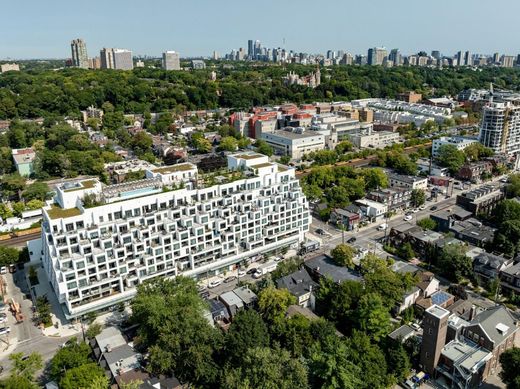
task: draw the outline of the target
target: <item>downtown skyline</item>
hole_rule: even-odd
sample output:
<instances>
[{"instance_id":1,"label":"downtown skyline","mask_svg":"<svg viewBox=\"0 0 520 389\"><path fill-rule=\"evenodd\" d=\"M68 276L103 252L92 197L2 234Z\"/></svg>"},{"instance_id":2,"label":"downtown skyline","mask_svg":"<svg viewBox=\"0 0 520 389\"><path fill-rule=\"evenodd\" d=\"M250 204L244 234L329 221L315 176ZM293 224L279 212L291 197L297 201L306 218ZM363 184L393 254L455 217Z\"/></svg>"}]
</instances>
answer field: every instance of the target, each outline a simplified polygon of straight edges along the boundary
<instances>
[{"instance_id":1,"label":"downtown skyline","mask_svg":"<svg viewBox=\"0 0 520 389\"><path fill-rule=\"evenodd\" d=\"M319 12L298 12L298 19L291 19L290 15L303 8L311 9L316 3L308 1L280 3L265 0L260 7L230 0L216 9L209 1L199 1L195 4L158 1L145 19L141 11L130 2L105 4L96 0L73 7L61 0L57 0L48 6L30 0L28 4L9 3L4 6L4 13L14 15L23 14L24 18L8 18L0 27L0 33L4 37L0 52L1 59L70 58L68 46L71 39L82 37L86 42L91 57L103 47L119 47L131 49L136 55L160 56L164 50L176 50L184 57L205 57L216 51L222 54L247 45L247 39L257 37L268 47L279 47L297 52L323 53L329 50L345 50L353 54L364 53L368 47L384 46L388 49L396 47L403 53L412 54L422 50L438 50L448 55L464 50L486 54L497 52L513 55L520 51L514 30L516 10L520 11L520 5L511 0L504 1L502 5L508 9L507 13L500 12L500 18L466 0L456 3L438 2L431 4L419 4L407 0L398 5L377 0L356 8L357 3L333 1ZM269 17L280 21L279 28L265 28ZM89 23L78 23L77 15L81 15ZM244 15L260 15L252 20ZM288 15L279 20L275 15ZM45 13L48 17L43 19L39 16Z\"/></svg>"}]
</instances>

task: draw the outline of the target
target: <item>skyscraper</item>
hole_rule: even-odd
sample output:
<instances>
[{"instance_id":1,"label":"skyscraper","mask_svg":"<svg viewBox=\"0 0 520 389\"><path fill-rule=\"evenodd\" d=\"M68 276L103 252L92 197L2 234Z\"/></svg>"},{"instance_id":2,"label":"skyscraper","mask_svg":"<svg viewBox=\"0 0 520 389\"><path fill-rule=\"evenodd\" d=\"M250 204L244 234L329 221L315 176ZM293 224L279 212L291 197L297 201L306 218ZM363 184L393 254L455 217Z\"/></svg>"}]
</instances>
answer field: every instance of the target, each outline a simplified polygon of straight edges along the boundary
<instances>
[{"instance_id":1,"label":"skyscraper","mask_svg":"<svg viewBox=\"0 0 520 389\"><path fill-rule=\"evenodd\" d=\"M76 67L87 69L89 66L88 56L85 42L81 39L76 39L71 42L72 62L73 66Z\"/></svg>"},{"instance_id":2,"label":"skyscraper","mask_svg":"<svg viewBox=\"0 0 520 389\"><path fill-rule=\"evenodd\" d=\"M253 40L248 40L248 50L247 54L250 59L254 57L254 44Z\"/></svg>"},{"instance_id":3,"label":"skyscraper","mask_svg":"<svg viewBox=\"0 0 520 389\"><path fill-rule=\"evenodd\" d=\"M395 48L390 51L389 57L388 59L396 66L400 65L402 61L402 57L399 51L399 49Z\"/></svg>"},{"instance_id":4,"label":"skyscraper","mask_svg":"<svg viewBox=\"0 0 520 389\"><path fill-rule=\"evenodd\" d=\"M113 49L109 48L104 48L100 50L100 54L101 68L104 69L114 69L113 58Z\"/></svg>"},{"instance_id":5,"label":"skyscraper","mask_svg":"<svg viewBox=\"0 0 520 389\"><path fill-rule=\"evenodd\" d=\"M370 48L368 51L368 64L371 65L382 65L388 55L387 50L384 48L380 48L374 47L376 48Z\"/></svg>"},{"instance_id":6,"label":"skyscraper","mask_svg":"<svg viewBox=\"0 0 520 389\"><path fill-rule=\"evenodd\" d=\"M114 69L121 70L132 70L133 68L133 61L132 52L128 50L124 49L113 49L113 57Z\"/></svg>"},{"instance_id":7,"label":"skyscraper","mask_svg":"<svg viewBox=\"0 0 520 389\"><path fill-rule=\"evenodd\" d=\"M431 52L431 56L437 60L440 60L441 58L441 56L440 51L436 50L434 50Z\"/></svg>"},{"instance_id":8,"label":"skyscraper","mask_svg":"<svg viewBox=\"0 0 520 389\"><path fill-rule=\"evenodd\" d=\"M485 146L490 148L496 153L502 153L515 154L520 152L520 106L508 101L509 102L495 102L483 107L482 119L479 137L479 141Z\"/></svg>"},{"instance_id":9,"label":"skyscraper","mask_svg":"<svg viewBox=\"0 0 520 389\"><path fill-rule=\"evenodd\" d=\"M162 58L162 63L163 69L168 70L180 70L180 57L178 52L172 51L167 51L163 53Z\"/></svg>"},{"instance_id":10,"label":"skyscraper","mask_svg":"<svg viewBox=\"0 0 520 389\"><path fill-rule=\"evenodd\" d=\"M254 59L258 59L258 58L261 54L261 44L259 40L256 40L254 44L254 51L253 55Z\"/></svg>"},{"instance_id":11,"label":"skyscraper","mask_svg":"<svg viewBox=\"0 0 520 389\"><path fill-rule=\"evenodd\" d=\"M466 51L464 55L464 65L467 66L472 66L472 59L469 51Z\"/></svg>"}]
</instances>

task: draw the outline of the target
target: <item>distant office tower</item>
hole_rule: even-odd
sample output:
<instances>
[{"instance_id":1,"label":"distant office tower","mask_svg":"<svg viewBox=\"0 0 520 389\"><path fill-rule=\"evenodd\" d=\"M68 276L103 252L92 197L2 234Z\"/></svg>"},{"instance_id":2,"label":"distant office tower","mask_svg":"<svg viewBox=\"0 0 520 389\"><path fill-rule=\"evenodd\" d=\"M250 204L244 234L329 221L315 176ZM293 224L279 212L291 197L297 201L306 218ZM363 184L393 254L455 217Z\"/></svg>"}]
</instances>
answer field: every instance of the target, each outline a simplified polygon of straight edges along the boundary
<instances>
[{"instance_id":1,"label":"distant office tower","mask_svg":"<svg viewBox=\"0 0 520 389\"><path fill-rule=\"evenodd\" d=\"M88 60L89 64L89 68L92 69L100 69L101 67L101 61L100 57L96 57L92 58L89 58Z\"/></svg>"},{"instance_id":2,"label":"distant office tower","mask_svg":"<svg viewBox=\"0 0 520 389\"><path fill-rule=\"evenodd\" d=\"M327 53L326 57L328 58L326 59L334 59L335 55L334 51L330 50L328 50Z\"/></svg>"},{"instance_id":3,"label":"distant office tower","mask_svg":"<svg viewBox=\"0 0 520 389\"><path fill-rule=\"evenodd\" d=\"M520 66L520 54L518 54L516 60L516 66Z\"/></svg>"},{"instance_id":4,"label":"distant office tower","mask_svg":"<svg viewBox=\"0 0 520 389\"><path fill-rule=\"evenodd\" d=\"M388 55L387 50L384 48L379 48L375 47L377 48L370 48L368 51L368 64L371 65L382 65Z\"/></svg>"},{"instance_id":5,"label":"distant office tower","mask_svg":"<svg viewBox=\"0 0 520 389\"><path fill-rule=\"evenodd\" d=\"M345 53L342 57L340 61L340 64L343 65L352 65L353 61L353 56L349 53Z\"/></svg>"},{"instance_id":6,"label":"distant office tower","mask_svg":"<svg viewBox=\"0 0 520 389\"><path fill-rule=\"evenodd\" d=\"M163 53L162 58L162 63L163 69L168 70L180 70L180 57L178 52L172 51L167 51Z\"/></svg>"},{"instance_id":7,"label":"distant office tower","mask_svg":"<svg viewBox=\"0 0 520 389\"><path fill-rule=\"evenodd\" d=\"M463 64L463 55L462 51L458 51L456 55L456 65L454 66L462 66Z\"/></svg>"},{"instance_id":8,"label":"distant office tower","mask_svg":"<svg viewBox=\"0 0 520 389\"><path fill-rule=\"evenodd\" d=\"M245 50L241 47L240 49L239 47L237 58L238 61L242 61L244 60L246 55Z\"/></svg>"},{"instance_id":9,"label":"distant office tower","mask_svg":"<svg viewBox=\"0 0 520 389\"><path fill-rule=\"evenodd\" d=\"M399 49L395 48L390 51L389 58L388 58L395 66L400 65L402 61L400 51L399 53Z\"/></svg>"},{"instance_id":10,"label":"distant office tower","mask_svg":"<svg viewBox=\"0 0 520 389\"><path fill-rule=\"evenodd\" d=\"M500 62L500 57L499 53L494 53L493 56L493 63L495 63L495 64Z\"/></svg>"},{"instance_id":11,"label":"distant office tower","mask_svg":"<svg viewBox=\"0 0 520 389\"><path fill-rule=\"evenodd\" d=\"M247 54L249 58L253 58L254 56L254 44L253 40L248 40L248 52Z\"/></svg>"},{"instance_id":12,"label":"distant office tower","mask_svg":"<svg viewBox=\"0 0 520 389\"><path fill-rule=\"evenodd\" d=\"M85 42L81 39L76 39L71 42L72 62L73 66L76 67L87 69L89 66L88 56Z\"/></svg>"},{"instance_id":13,"label":"distant office tower","mask_svg":"<svg viewBox=\"0 0 520 389\"><path fill-rule=\"evenodd\" d=\"M113 49L113 57L114 69L121 70L132 70L133 68L133 61L132 52L128 50L124 49Z\"/></svg>"},{"instance_id":14,"label":"distant office tower","mask_svg":"<svg viewBox=\"0 0 520 389\"><path fill-rule=\"evenodd\" d=\"M254 44L254 51L253 55L254 59L257 59L261 54L261 44L259 40L256 40Z\"/></svg>"},{"instance_id":15,"label":"distant office tower","mask_svg":"<svg viewBox=\"0 0 520 389\"><path fill-rule=\"evenodd\" d=\"M466 51L464 55L464 65L467 66L472 66L472 59L469 51Z\"/></svg>"},{"instance_id":16,"label":"distant office tower","mask_svg":"<svg viewBox=\"0 0 520 389\"><path fill-rule=\"evenodd\" d=\"M431 52L431 56L437 60L440 60L441 58L440 51L436 50L434 50Z\"/></svg>"},{"instance_id":17,"label":"distant office tower","mask_svg":"<svg viewBox=\"0 0 520 389\"><path fill-rule=\"evenodd\" d=\"M218 52L217 51L213 51L213 60L219 60L220 57Z\"/></svg>"},{"instance_id":18,"label":"distant office tower","mask_svg":"<svg viewBox=\"0 0 520 389\"><path fill-rule=\"evenodd\" d=\"M512 102L495 102L483 107L482 119L479 137L479 141L485 146L490 148L496 153L503 153L514 154L520 152L520 106L516 105Z\"/></svg>"},{"instance_id":19,"label":"distant office tower","mask_svg":"<svg viewBox=\"0 0 520 389\"><path fill-rule=\"evenodd\" d=\"M100 52L100 56L101 68L104 69L114 69L113 56L113 49L109 48L102 48Z\"/></svg>"},{"instance_id":20,"label":"distant office tower","mask_svg":"<svg viewBox=\"0 0 520 389\"><path fill-rule=\"evenodd\" d=\"M199 70L207 68L206 67L205 62L202 60L194 60L196 59L192 60L192 68L195 69Z\"/></svg>"},{"instance_id":21,"label":"distant office tower","mask_svg":"<svg viewBox=\"0 0 520 389\"><path fill-rule=\"evenodd\" d=\"M503 55L500 60L500 63L502 67L506 67L509 68L514 66L514 59L516 59L512 56L509 56Z\"/></svg>"}]
</instances>

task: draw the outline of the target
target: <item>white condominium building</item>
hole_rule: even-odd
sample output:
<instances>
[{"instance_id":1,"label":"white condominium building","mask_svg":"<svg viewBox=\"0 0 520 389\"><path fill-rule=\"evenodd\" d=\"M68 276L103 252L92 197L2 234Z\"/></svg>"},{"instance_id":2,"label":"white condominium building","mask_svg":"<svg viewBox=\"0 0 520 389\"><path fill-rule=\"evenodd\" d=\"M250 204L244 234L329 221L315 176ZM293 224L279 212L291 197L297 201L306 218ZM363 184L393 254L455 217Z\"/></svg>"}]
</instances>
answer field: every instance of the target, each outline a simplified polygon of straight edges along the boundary
<instances>
[{"instance_id":1,"label":"white condominium building","mask_svg":"<svg viewBox=\"0 0 520 389\"><path fill-rule=\"evenodd\" d=\"M474 143L478 143L478 140L475 138L456 136L452 136L450 137L442 137L433 140L432 145L432 157L434 158L438 157L440 148L445 145L451 145L457 148L457 150L462 151L467 147Z\"/></svg>"},{"instance_id":2,"label":"white condominium building","mask_svg":"<svg viewBox=\"0 0 520 389\"><path fill-rule=\"evenodd\" d=\"M512 102L496 102L483 107L483 113L479 137L479 141L485 146L490 148L496 153L503 153L514 154L520 152L520 106L516 105Z\"/></svg>"},{"instance_id":3,"label":"white condominium building","mask_svg":"<svg viewBox=\"0 0 520 389\"><path fill-rule=\"evenodd\" d=\"M41 259L53 289L68 318L78 317L88 312L100 310L134 297L137 284L155 277L163 277L211 275L232 269L234 265L256 255L287 247L296 247L302 242L311 222L307 201L295 176L295 169L269 162L266 156L249 152L228 156L228 169L211 174L199 174L195 165L187 163L148 170L144 180L108 186L103 186L96 178L65 184L58 188L54 204L43 208L42 240L28 242L32 252L39 256L41 244Z\"/></svg>"}]
</instances>

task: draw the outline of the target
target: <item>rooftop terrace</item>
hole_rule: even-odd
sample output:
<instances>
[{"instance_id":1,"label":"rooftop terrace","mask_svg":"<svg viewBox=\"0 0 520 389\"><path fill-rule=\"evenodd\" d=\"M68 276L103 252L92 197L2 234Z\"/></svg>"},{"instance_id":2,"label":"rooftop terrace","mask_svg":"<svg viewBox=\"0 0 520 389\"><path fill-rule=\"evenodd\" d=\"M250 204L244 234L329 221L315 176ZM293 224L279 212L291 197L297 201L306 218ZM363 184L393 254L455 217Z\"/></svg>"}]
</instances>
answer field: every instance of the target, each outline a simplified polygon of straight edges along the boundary
<instances>
[{"instance_id":1,"label":"rooftop terrace","mask_svg":"<svg viewBox=\"0 0 520 389\"><path fill-rule=\"evenodd\" d=\"M77 216L81 214L81 212L78 208L74 208L64 209L54 204L52 204L50 209L47 210L47 213L52 220L57 219L70 217L75 216Z\"/></svg>"},{"instance_id":2,"label":"rooftop terrace","mask_svg":"<svg viewBox=\"0 0 520 389\"><path fill-rule=\"evenodd\" d=\"M182 163L184 164L180 164L168 166L158 168L151 170L155 173L164 174L168 174L196 169L196 166L193 165L189 163Z\"/></svg>"}]
</instances>

